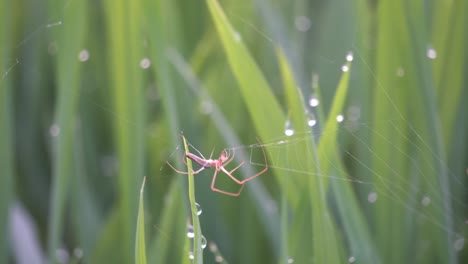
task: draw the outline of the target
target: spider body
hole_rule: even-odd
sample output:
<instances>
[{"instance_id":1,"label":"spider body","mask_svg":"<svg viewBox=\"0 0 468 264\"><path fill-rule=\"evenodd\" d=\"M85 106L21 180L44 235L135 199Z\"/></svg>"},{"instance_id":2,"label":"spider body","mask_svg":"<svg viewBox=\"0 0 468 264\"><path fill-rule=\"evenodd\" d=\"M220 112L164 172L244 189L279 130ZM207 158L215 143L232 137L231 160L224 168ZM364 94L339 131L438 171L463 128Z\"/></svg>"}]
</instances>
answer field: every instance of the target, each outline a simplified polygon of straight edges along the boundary
<instances>
[{"instance_id":1,"label":"spider body","mask_svg":"<svg viewBox=\"0 0 468 264\"><path fill-rule=\"evenodd\" d=\"M232 174L243 165L245 161L243 161L230 171L226 170L225 166L226 166L233 161L235 154L234 149L232 152L232 156L230 151L223 150L220 155L218 159L211 159L213 152L211 154L209 159L204 158L200 153L201 157L196 155L192 153L188 153L184 155L183 161L186 165L185 157L189 159L201 167L197 170L193 171L193 175L195 175L206 169L214 168L215 170L213 175L213 179L211 185L211 189L216 192L235 197L239 196L243 188L245 183L259 176L264 173L268 170L268 165L266 155L262 145L260 144L263 153L265 165L264 169L256 174L247 178L243 180L239 180L235 177ZM218 189L215 185L217 174L221 171L232 179L233 181L241 186L238 192L230 192ZM182 174L188 174L188 172L178 170L167 161L165 162L176 172Z\"/></svg>"}]
</instances>

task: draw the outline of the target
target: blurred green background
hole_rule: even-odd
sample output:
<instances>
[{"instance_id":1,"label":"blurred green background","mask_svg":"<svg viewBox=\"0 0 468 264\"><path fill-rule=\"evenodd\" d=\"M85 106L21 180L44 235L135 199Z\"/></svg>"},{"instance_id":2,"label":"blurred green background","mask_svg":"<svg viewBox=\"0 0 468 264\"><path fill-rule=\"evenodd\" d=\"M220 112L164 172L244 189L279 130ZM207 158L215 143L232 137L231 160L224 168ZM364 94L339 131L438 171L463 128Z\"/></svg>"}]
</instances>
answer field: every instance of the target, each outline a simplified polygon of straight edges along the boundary
<instances>
[{"instance_id":1,"label":"blurred green background","mask_svg":"<svg viewBox=\"0 0 468 264\"><path fill-rule=\"evenodd\" d=\"M172 0L102 1L76 0L22 1L0 0L0 263L145 263L152 263L467 263L468 253L465 244L468 231L468 103L467 75L468 69L468 1L370 0L343 1L219 0L194 1ZM246 161L234 175L241 180L265 168L261 148L267 152L269 171L247 184L238 198L210 191L213 168L194 176L196 200L202 212L199 216L202 238L195 232L195 239L209 244L203 249L188 236L192 223L188 194L187 175L178 174L166 165L166 160L184 172L181 130L191 145L208 157L211 151L216 159L223 148L232 148L236 154L231 166ZM219 172L217 188L234 191L239 187ZM143 196L144 210L137 208L143 176L147 176ZM137 225L138 213L145 225ZM136 241L145 241L146 250Z\"/></svg>"}]
</instances>

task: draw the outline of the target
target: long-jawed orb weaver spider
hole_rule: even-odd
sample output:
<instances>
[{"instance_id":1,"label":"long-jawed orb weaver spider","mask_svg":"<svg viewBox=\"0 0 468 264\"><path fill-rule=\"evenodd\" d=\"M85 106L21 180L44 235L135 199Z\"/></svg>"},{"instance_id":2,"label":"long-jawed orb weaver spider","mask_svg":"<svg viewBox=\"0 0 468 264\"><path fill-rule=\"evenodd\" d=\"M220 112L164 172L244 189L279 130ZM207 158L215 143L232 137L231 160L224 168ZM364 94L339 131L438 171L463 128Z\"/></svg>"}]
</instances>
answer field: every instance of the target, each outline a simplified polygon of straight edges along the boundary
<instances>
[{"instance_id":1,"label":"long-jawed orb weaver spider","mask_svg":"<svg viewBox=\"0 0 468 264\"><path fill-rule=\"evenodd\" d=\"M200 157L192 153L185 154L182 161L186 164L185 158L189 158L201 167L197 170L193 171L193 175L197 174L206 169L214 167L215 169L212 181L211 186L212 191L235 197L239 196L242 191L245 184L249 181L263 174L268 170L268 166L266 154L262 144L259 144L262 150L263 155L264 159L265 168L256 174L252 176L248 177L243 180L238 180L235 176L231 175L243 165L245 161L243 161L230 171L226 170L225 166L234 160L235 153L234 149L226 151L226 149L222 151L218 159L212 159L212 151L208 160L200 153ZM218 173L221 171L231 178L233 181L241 186L238 192L230 192L219 189L215 187L216 178ZM188 172L181 171L176 169L173 165L166 161L167 164L176 172L182 174L188 174Z\"/></svg>"}]
</instances>

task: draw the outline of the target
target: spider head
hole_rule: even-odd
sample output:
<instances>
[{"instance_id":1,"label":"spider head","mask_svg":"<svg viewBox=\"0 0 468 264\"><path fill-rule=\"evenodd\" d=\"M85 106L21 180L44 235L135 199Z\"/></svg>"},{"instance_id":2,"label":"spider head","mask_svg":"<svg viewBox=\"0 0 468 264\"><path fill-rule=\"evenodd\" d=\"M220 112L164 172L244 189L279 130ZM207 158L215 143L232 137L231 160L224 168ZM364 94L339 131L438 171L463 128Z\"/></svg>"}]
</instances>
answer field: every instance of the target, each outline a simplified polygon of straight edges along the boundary
<instances>
[{"instance_id":1,"label":"spider head","mask_svg":"<svg viewBox=\"0 0 468 264\"><path fill-rule=\"evenodd\" d=\"M219 160L222 162L220 163L223 163L229 159L229 153L225 150L224 149L221 153Z\"/></svg>"}]
</instances>

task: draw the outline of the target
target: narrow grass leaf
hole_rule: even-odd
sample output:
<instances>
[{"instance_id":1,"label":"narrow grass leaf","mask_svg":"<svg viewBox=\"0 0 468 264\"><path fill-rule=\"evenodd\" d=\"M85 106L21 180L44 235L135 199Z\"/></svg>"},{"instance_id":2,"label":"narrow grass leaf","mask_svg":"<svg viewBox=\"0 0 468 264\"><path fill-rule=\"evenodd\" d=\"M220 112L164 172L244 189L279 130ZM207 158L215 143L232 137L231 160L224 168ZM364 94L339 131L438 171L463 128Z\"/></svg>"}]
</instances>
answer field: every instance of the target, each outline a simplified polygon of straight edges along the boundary
<instances>
[{"instance_id":1,"label":"narrow grass leaf","mask_svg":"<svg viewBox=\"0 0 468 264\"><path fill-rule=\"evenodd\" d=\"M145 221L144 212L145 208L144 207L144 188L146 177L144 177L140 192L139 206L138 210L137 225L136 229L135 250L135 263L138 264L147 264L146 253L145 230Z\"/></svg>"},{"instance_id":2,"label":"narrow grass leaf","mask_svg":"<svg viewBox=\"0 0 468 264\"><path fill-rule=\"evenodd\" d=\"M151 244L148 257L150 263L180 263L189 261L188 254L189 248L184 248L185 241L188 240L187 234L186 210L181 210L181 208L185 208L185 204L181 197L182 186L177 180L172 183L168 193L167 194L159 223L156 227L157 232L156 232L155 237Z\"/></svg>"},{"instance_id":3,"label":"narrow grass leaf","mask_svg":"<svg viewBox=\"0 0 468 264\"><path fill-rule=\"evenodd\" d=\"M56 258L55 253L61 243L64 223L65 206L68 200L70 178L73 174L73 141L80 84L80 72L81 62L77 59L77 55L82 47L86 34L86 19L84 19L87 5L87 1L73 1L64 11L63 17L67 22L63 26L62 30L55 34L57 45L61 48L57 56L57 77L58 97L55 112L55 124L52 125L57 129L58 133L54 139L53 146L54 152L52 189L50 198L51 204L51 215L49 220L48 237L49 241L48 245L50 261L55 262ZM50 5L60 6L60 4L55 2Z\"/></svg>"},{"instance_id":4,"label":"narrow grass leaf","mask_svg":"<svg viewBox=\"0 0 468 264\"><path fill-rule=\"evenodd\" d=\"M6 53L10 45L9 36L11 34L10 27L4 25L8 25L7 21L11 19L11 7L8 1L0 1L0 22L3 26L0 26L0 114L0 176L2 174L0 188L0 263L7 263L9 258L8 249L9 251L8 242L9 230L8 226L9 212L13 191L13 158L15 154L13 144L14 141L12 128L13 126L13 97L11 91L12 86L9 78L5 78L5 74L8 70L7 58Z\"/></svg>"},{"instance_id":5,"label":"narrow grass leaf","mask_svg":"<svg viewBox=\"0 0 468 264\"><path fill-rule=\"evenodd\" d=\"M302 203L305 207L298 208L298 212L310 210L312 219L312 234L309 238L315 237L313 241L303 241L303 243L312 244L313 248L312 253L318 263L340 263L340 252L342 252L342 246L338 238L335 224L332 220L332 216L328 208L326 196L327 190L323 177L307 177L308 182L302 184L309 187L302 194L309 203ZM306 131L310 129L307 118L305 105L305 101L295 83L291 69L282 51L278 52L279 63L285 88L285 92L290 112L291 120L295 123L295 127L300 131ZM324 171L322 167L327 165L330 159L322 159L322 152L318 152L314 144L314 140L311 135L311 139L297 147L296 151L304 158L301 161L306 171L321 175L328 175L327 169ZM346 95L348 76L348 71L343 76L337 91L336 96L330 112L330 116L340 111L344 104ZM336 136L336 118L333 124L327 121L320 143L328 148L333 150L335 146Z\"/></svg>"},{"instance_id":6,"label":"narrow grass leaf","mask_svg":"<svg viewBox=\"0 0 468 264\"><path fill-rule=\"evenodd\" d=\"M141 25L142 9L140 1L105 1L106 17L109 29L107 37L109 42L108 57L110 68L110 76L115 115L130 120L133 125L129 126L127 122L121 122L116 119L114 125L116 134L115 139L118 154L119 168L119 200L122 225L120 230L122 247L122 262L129 263L134 260L134 232L136 224L135 213L138 207L138 190L143 176L144 162L144 119L145 99L143 87L143 73L140 64L142 57L142 36Z\"/></svg>"},{"instance_id":7,"label":"narrow grass leaf","mask_svg":"<svg viewBox=\"0 0 468 264\"><path fill-rule=\"evenodd\" d=\"M189 198L191 213L192 223L194 235L193 240L193 248L192 250L194 263L201 264L203 263L202 233L198 216L198 211L195 198L195 188L194 177L191 158L186 158L187 168L188 173L187 177L188 177ZM183 134L182 137L186 155L190 153L190 150Z\"/></svg>"},{"instance_id":8,"label":"narrow grass leaf","mask_svg":"<svg viewBox=\"0 0 468 264\"><path fill-rule=\"evenodd\" d=\"M231 68L238 82L239 87L255 126L262 139L268 139L275 138L282 134L284 130L285 115L281 110L279 103L273 95L269 86L261 71L252 57L249 53L239 33L234 30L222 9L217 0L207 0L208 6L228 59Z\"/></svg>"}]
</instances>

